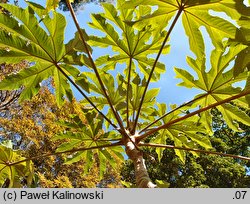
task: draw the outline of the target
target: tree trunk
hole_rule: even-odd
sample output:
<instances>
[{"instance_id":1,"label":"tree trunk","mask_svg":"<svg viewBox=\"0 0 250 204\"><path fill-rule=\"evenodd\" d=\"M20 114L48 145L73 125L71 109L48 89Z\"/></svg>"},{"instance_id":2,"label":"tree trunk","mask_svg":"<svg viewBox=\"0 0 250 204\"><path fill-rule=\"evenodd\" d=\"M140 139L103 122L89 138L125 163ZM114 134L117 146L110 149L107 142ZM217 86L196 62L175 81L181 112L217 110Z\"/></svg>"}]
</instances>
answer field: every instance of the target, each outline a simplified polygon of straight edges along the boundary
<instances>
[{"instance_id":1,"label":"tree trunk","mask_svg":"<svg viewBox=\"0 0 250 204\"><path fill-rule=\"evenodd\" d=\"M143 158L143 153L137 149L136 148L134 144L129 140L127 140L125 144L126 152L128 156L133 162L135 170L136 184L138 188L156 188L157 186L153 183L149 177L145 163L144 159ZM131 139L132 139L134 143L134 139L133 136Z\"/></svg>"}]
</instances>

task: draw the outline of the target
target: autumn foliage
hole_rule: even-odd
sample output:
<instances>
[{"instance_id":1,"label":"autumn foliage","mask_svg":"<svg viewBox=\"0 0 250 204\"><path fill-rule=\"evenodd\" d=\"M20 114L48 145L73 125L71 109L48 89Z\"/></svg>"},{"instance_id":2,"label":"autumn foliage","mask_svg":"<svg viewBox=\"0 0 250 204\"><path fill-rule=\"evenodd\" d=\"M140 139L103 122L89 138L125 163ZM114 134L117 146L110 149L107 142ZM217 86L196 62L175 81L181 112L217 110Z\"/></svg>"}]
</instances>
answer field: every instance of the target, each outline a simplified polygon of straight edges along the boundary
<instances>
[{"instance_id":1,"label":"autumn foliage","mask_svg":"<svg viewBox=\"0 0 250 204\"><path fill-rule=\"evenodd\" d=\"M44 6L29 1L26 8L8 4L1 4L2 10L0 17L0 64L17 64L24 61L29 63L28 67L7 75L0 81L0 90L20 90L19 101L22 109L10 114L9 118L1 118L1 123L13 133L17 132L20 138L15 137L10 139L20 143L18 151L14 150L15 144L8 142L1 144L0 165L0 185L6 185L10 187L22 185L25 180L28 185L34 184L34 179L39 178L42 186L77 187L89 187L91 180L103 183L96 177L84 177L91 171L99 173L100 178L106 177L111 168L116 172L126 159L132 160L134 167L137 187L156 187L149 176L144 159L147 149L155 149L159 162L163 157L163 149L172 148L182 163L186 161L187 151L196 157L203 153L230 157L249 161L250 159L243 155L227 154L215 151L211 142L211 136L214 132L211 110L216 108L229 128L236 132L242 131L239 124L250 126L250 118L247 113L250 103L249 49L250 41L250 7L239 0L156 0L118 0L114 3L102 3L103 12L91 15L91 22L87 25L99 32L90 35L80 25L70 1L66 3L76 28L75 37L65 43L65 31L68 19L57 9L59 1L47 0ZM177 85L198 90L199 94L193 96L191 100L180 105L174 104L160 103L156 100L161 87L151 88L151 83L158 82L168 66L162 62L160 57L168 54L173 45L169 40L178 21L182 23L192 55L186 57L188 67L171 67L181 82ZM205 36L200 28L204 28L212 44L212 50L207 50ZM103 49L103 53L109 53L96 58L92 57L97 47ZM81 169L85 173L80 176L80 182L70 179L77 176ZM82 100L76 101L75 96L76 91L82 96ZM71 167L62 168L66 165L70 165L78 171L69 173ZM111 178L115 186L119 177L114 172L115 178ZM42 84L49 80L50 91ZM222 13L228 17L222 18Z\"/></svg>"}]
</instances>

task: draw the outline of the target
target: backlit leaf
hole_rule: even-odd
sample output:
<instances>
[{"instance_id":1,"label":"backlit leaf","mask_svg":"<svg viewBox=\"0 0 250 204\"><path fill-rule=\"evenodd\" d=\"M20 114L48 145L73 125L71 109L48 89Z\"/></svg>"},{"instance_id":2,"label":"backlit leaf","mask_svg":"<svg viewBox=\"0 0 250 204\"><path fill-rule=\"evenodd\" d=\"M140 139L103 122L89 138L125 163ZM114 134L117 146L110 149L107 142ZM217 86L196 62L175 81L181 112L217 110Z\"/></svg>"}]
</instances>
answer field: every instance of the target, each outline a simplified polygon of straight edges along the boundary
<instances>
[{"instance_id":1,"label":"backlit leaf","mask_svg":"<svg viewBox=\"0 0 250 204\"><path fill-rule=\"evenodd\" d=\"M11 13L12 13L13 17L8 15L0 14L0 27L2 28L0 31L0 47L2 48L0 52L0 63L17 63L23 60L31 61L31 66L14 75L10 75L0 82L0 86L2 90L18 89L22 86L24 86L24 90L20 98L20 101L30 98L36 94L40 88L40 83L51 76L54 80L56 91L56 98L59 105L63 103L65 96L71 100L72 98L72 92L67 80L61 71L76 78L79 72L74 67L66 65L63 58L66 55L66 49L64 43L64 32L66 25L65 17L61 14L54 11L48 12L45 8L35 3L29 3L28 7L24 9L8 4L2 4L0 5ZM70 48L68 48L67 52L71 52ZM51 3L53 2L48 2L48 7ZM40 24L40 20L42 20L42 25Z\"/></svg>"},{"instance_id":2,"label":"backlit leaf","mask_svg":"<svg viewBox=\"0 0 250 204\"><path fill-rule=\"evenodd\" d=\"M237 20L241 17L241 13L245 12L246 8L244 6L241 2L236 2L233 0L201 0L188 1L172 0L168 1L162 0L131 0L125 2L121 8L132 9L139 6L144 5L158 6L159 7L152 12L153 13L142 16L137 20L132 23L137 27L141 27L145 25L151 25L154 27L160 26L159 27L163 28L167 26L170 19L177 15L177 12L181 12L182 18L182 22L186 33L189 39L190 48L195 54L198 58L202 58L205 52L205 48L203 36L201 30L200 32L201 27L205 27L212 41L213 45L221 49L223 46L222 42L224 38L234 38L236 35L237 27L229 21L222 18L218 15L211 13L214 12L224 12L232 19ZM164 22L164 26L162 26L162 22Z\"/></svg>"},{"instance_id":3,"label":"backlit leaf","mask_svg":"<svg viewBox=\"0 0 250 204\"><path fill-rule=\"evenodd\" d=\"M0 158L0 186L2 186L8 178L10 182L8 187L10 188L17 187L21 181L20 178L24 178L30 176L28 175L33 174L32 166L32 162L28 161L21 162L14 165L10 165L13 163L21 161L26 159L24 157L20 156L18 152L10 148L9 149L10 145L2 144L0 144L0 153L1 151Z\"/></svg>"},{"instance_id":4,"label":"backlit leaf","mask_svg":"<svg viewBox=\"0 0 250 204\"><path fill-rule=\"evenodd\" d=\"M188 63L193 69L197 74L198 78L193 77L190 73L185 70L177 68L175 70L177 77L183 80L179 85L188 87L189 88L196 88L201 90L206 93L199 95L200 99L196 101L193 105L201 108L220 101L242 92L242 88L233 86L235 82L242 82L246 81L247 77L247 72L242 73L237 75L237 77L234 76L234 68L230 67L230 63L234 60L238 54L242 52L246 47L245 45L231 43L230 47L224 46L223 50L217 48L211 52L211 67L208 72L206 68L205 60L195 60L189 57L188 59ZM228 124L230 128L234 129L235 131L239 131L237 124L232 121L234 120L244 123L245 125L249 125L250 117L245 114L244 111L237 108L229 104L225 104L217 107L224 117ZM211 124L212 119L210 113L204 111L201 115L201 121L204 125L212 135ZM237 99L233 102L241 107L246 108L247 106L247 101L243 99ZM241 114L242 118L239 117Z\"/></svg>"},{"instance_id":5,"label":"backlit leaf","mask_svg":"<svg viewBox=\"0 0 250 204\"><path fill-rule=\"evenodd\" d=\"M148 56L151 54L156 54L160 48L164 38L166 36L166 32L157 32L149 26L150 27L145 26L142 30L138 30L128 25L125 21L133 18L133 10L122 8L121 15L118 15L117 9L121 9L120 5L122 1L118 1L118 8L115 8L115 6L107 3L103 4L104 9L104 13L92 15L92 21L89 25L94 28L97 29L105 34L106 37L90 36L88 43L93 46L104 47L111 47L113 51L119 53L112 56L102 56L96 61L99 66L102 66L105 71L110 70L115 68L118 63L120 64L124 63L129 64L129 59L132 58L134 62L138 62L141 69L140 71L147 77L149 76L150 69L153 65L154 59ZM160 74L164 73L165 69L164 64L158 63L156 67L154 77L153 75L153 80L159 80ZM140 15L148 13L151 8L147 6L143 6L138 8L135 12L137 19ZM163 53L169 53L169 46L167 45L163 48ZM120 32L124 33L121 36ZM131 72L133 77L134 77L133 72ZM128 75L127 71L125 74Z\"/></svg>"}]
</instances>

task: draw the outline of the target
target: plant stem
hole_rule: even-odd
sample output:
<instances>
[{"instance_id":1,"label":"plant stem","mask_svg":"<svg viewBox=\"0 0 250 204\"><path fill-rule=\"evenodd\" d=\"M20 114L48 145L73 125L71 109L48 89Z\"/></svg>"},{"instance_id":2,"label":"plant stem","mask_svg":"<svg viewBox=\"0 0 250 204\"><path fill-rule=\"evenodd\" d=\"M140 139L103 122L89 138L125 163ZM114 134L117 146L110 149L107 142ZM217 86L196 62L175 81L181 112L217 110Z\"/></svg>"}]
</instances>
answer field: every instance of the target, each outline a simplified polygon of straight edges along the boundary
<instances>
[{"instance_id":1,"label":"plant stem","mask_svg":"<svg viewBox=\"0 0 250 204\"><path fill-rule=\"evenodd\" d=\"M124 138L128 138L135 146L138 150L139 149L137 146L131 139L127 133L123 125L123 123L120 116L119 115L112 103L111 100L106 91L106 89L103 83L97 68L90 52L87 44L85 40L84 35L81 29L77 19L74 11L69 0L66 0L67 5L69 8L69 10L73 19L80 36L82 43L83 41L84 46L92 67L94 71L102 89L105 96L114 115L118 123L120 128L118 129L117 127L117 129L121 134Z\"/></svg>"},{"instance_id":2,"label":"plant stem","mask_svg":"<svg viewBox=\"0 0 250 204\"><path fill-rule=\"evenodd\" d=\"M210 105L193 112L181 117L171 121L158 127L153 129L149 131L144 134L137 137L137 141L141 141L141 140L158 131L162 129L164 129L176 123L186 119L197 114L199 114L212 108L216 108L215 107L231 101L236 99L247 95L250 94L250 90L246 90L248 91L242 91L242 92L238 94L223 100Z\"/></svg>"},{"instance_id":3,"label":"plant stem","mask_svg":"<svg viewBox=\"0 0 250 204\"><path fill-rule=\"evenodd\" d=\"M127 87L126 104L127 102L127 111L126 115L127 113L126 119L127 117L127 128L131 127L130 126L129 121L129 101L130 85L131 76L132 62L132 57L130 57L129 62L128 78Z\"/></svg>"},{"instance_id":4,"label":"plant stem","mask_svg":"<svg viewBox=\"0 0 250 204\"><path fill-rule=\"evenodd\" d=\"M126 135L125 130L125 129L123 125L122 121L118 113L113 105L104 85L97 68L91 54L87 44L85 40L84 36L77 19L74 11L69 0L66 0L67 5L69 8L69 10L74 21L76 27L79 33L81 40L82 41L87 54L90 61L90 63L93 69L101 87L104 94L114 115L121 129Z\"/></svg>"},{"instance_id":5,"label":"plant stem","mask_svg":"<svg viewBox=\"0 0 250 204\"><path fill-rule=\"evenodd\" d=\"M79 87L70 77L66 74L58 64L55 64L55 65L57 68L67 79L81 94L92 106L102 117L110 123L110 125L112 125L116 130L117 128L118 127L114 124L113 124L111 120L104 115L105 114L101 112L97 107L89 98Z\"/></svg>"},{"instance_id":6,"label":"plant stem","mask_svg":"<svg viewBox=\"0 0 250 204\"><path fill-rule=\"evenodd\" d=\"M181 150L197 152L201 153L210 154L218 155L228 157L236 158L238 159L250 161L250 158L248 157L247 157L236 155L229 154L217 152L209 151L205 150L195 149L183 147L178 147L171 145L166 145L150 143L145 144L143 143L139 143L138 146L156 147L162 148L173 149L177 149Z\"/></svg>"},{"instance_id":7,"label":"plant stem","mask_svg":"<svg viewBox=\"0 0 250 204\"><path fill-rule=\"evenodd\" d=\"M167 41L168 40L171 33L174 27L184 8L185 7L180 7L177 14L174 19L172 24L171 25L167 34L158 53L151 70L149 76L148 80L147 80L145 88L141 99L139 107L137 113L134 123L134 125L132 131L133 132L135 132L138 121L140 114L141 109L145 98L148 87L154 72L155 68L163 50Z\"/></svg>"},{"instance_id":8,"label":"plant stem","mask_svg":"<svg viewBox=\"0 0 250 204\"><path fill-rule=\"evenodd\" d=\"M148 125L139 132L139 134L140 134L145 131L150 127L165 117L178 110L179 110L179 109L191 104L200 99L207 96L209 94L207 93L205 94L200 96L196 98L195 98L192 100L183 104L167 113L160 117L156 120Z\"/></svg>"},{"instance_id":9,"label":"plant stem","mask_svg":"<svg viewBox=\"0 0 250 204\"><path fill-rule=\"evenodd\" d=\"M8 166L12 166L15 165L28 161L42 158L47 157L53 156L60 155L64 153L74 153L74 152L90 150L97 149L112 147L116 146L120 146L121 144L121 142L115 142L117 143L108 144L99 146L89 147L75 148L70 150L59 152L50 153L42 155L36 156L29 158L24 159L19 161L8 164Z\"/></svg>"}]
</instances>

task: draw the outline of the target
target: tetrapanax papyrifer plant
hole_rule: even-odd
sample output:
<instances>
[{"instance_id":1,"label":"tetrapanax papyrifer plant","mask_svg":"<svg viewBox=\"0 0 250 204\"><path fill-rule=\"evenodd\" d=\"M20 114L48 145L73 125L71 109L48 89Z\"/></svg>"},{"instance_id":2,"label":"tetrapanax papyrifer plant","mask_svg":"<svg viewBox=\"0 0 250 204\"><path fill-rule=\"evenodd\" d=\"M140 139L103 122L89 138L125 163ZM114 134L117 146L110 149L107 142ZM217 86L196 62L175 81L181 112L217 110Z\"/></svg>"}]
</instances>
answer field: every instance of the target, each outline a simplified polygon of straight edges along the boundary
<instances>
[{"instance_id":1,"label":"tetrapanax papyrifer plant","mask_svg":"<svg viewBox=\"0 0 250 204\"><path fill-rule=\"evenodd\" d=\"M195 156L199 153L215 154L234 157L248 160L250 159L237 155L229 155L213 151L208 135L213 133L211 109L216 107L221 113L228 126L235 131L240 131L237 121L250 126L250 118L244 110L249 108L250 82L249 72L250 60L250 9L242 1L234 0L117 0L115 5L108 3L102 4L103 12L91 15L92 20L88 25L99 31L103 35L89 35L80 25L69 0L67 4L77 30L73 39L65 44L65 30L67 22L64 15L56 11L58 1L48 0L45 7L33 2L27 2L27 8L22 8L7 4L0 5L6 12L0 13L0 63L17 63L23 60L30 62L31 66L16 74L10 75L0 82L0 90L11 90L23 87L20 102L29 99L39 91L41 82L49 78L53 80L57 102L60 107L66 99L70 101L74 98L73 88L82 95L82 111L70 121L60 121L62 126L66 126L67 130L54 136L53 140L63 140L61 144L54 153L44 155L44 157L53 155L64 154L68 155L67 163L77 162L83 158L87 163L85 173L96 161L100 167L100 176L105 172L107 162L115 169L117 160L131 159L134 164L136 179L137 187L157 187L149 178L143 157L143 146L155 148L160 160L162 156L164 148L174 148L175 152L182 162L185 162L185 151L191 151ZM192 100L179 106L173 104L169 109L165 103L158 103L156 99L160 88L149 89L150 82L158 82L165 69L165 65L159 61L160 56L168 53L171 47L169 40L177 21L181 21L189 42L189 46L194 56L187 56L187 62L190 69L173 67L176 74L182 81L179 85L200 90L200 94L193 96ZM35 158L24 158L16 156L15 152L5 145L1 147L3 153L0 158L0 185L5 180L24 175L32 165L30 161ZM201 28L205 29L214 47L209 56L206 55L205 41ZM103 55L96 59L91 56L96 47L104 48ZM235 87L235 82L245 82L244 87ZM221 11L227 15L227 20L220 16ZM174 145L165 144L168 138ZM106 52L106 48L112 48L113 52ZM11 154L15 154L14 159L10 160ZM210 63L205 62L210 56Z\"/></svg>"}]
</instances>

